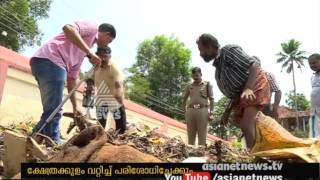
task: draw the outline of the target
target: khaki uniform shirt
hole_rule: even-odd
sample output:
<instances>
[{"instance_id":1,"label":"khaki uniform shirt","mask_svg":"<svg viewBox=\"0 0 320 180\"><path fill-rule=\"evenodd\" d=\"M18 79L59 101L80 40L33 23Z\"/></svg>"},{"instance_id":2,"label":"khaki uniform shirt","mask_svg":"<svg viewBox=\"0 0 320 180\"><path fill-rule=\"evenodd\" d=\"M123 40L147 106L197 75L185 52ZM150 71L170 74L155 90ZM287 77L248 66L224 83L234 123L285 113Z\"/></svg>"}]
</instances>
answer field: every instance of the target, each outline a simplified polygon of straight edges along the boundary
<instances>
[{"instance_id":1,"label":"khaki uniform shirt","mask_svg":"<svg viewBox=\"0 0 320 180\"><path fill-rule=\"evenodd\" d=\"M203 104L207 105L209 104L208 102L209 98L212 98L213 100L213 95L212 86L209 82L205 81L203 81L198 85L197 85L193 83L189 85L186 88L186 92L185 92L186 94L188 90L189 92L189 100L187 104L187 106L194 104Z\"/></svg>"}]
</instances>

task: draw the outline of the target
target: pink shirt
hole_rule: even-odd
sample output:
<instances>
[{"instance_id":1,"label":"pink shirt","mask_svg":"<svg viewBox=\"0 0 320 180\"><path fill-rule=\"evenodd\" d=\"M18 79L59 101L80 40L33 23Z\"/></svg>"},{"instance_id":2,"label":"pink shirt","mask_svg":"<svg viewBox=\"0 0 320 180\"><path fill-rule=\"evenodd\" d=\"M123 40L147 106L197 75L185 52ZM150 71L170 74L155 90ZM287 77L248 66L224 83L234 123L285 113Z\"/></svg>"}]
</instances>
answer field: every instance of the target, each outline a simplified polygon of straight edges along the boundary
<instances>
[{"instance_id":1,"label":"pink shirt","mask_svg":"<svg viewBox=\"0 0 320 180\"><path fill-rule=\"evenodd\" d=\"M39 49L33 56L34 57L45 58L50 60L57 65L63 68L67 71L67 76L70 78L77 79L79 76L80 68L86 54L86 53L79 48L68 40L64 34L62 33L50 40ZM69 24L77 29L86 44L91 48L96 43L98 31L98 25L94 23L86 21L79 21Z\"/></svg>"}]
</instances>

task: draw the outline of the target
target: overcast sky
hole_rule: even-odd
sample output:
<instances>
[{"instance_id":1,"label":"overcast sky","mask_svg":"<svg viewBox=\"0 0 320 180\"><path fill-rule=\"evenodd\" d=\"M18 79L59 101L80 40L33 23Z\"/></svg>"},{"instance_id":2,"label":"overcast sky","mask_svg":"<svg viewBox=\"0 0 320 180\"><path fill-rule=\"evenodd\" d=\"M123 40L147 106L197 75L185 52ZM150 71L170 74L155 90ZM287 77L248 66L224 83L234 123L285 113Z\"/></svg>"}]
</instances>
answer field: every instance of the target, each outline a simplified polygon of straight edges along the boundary
<instances>
[{"instance_id":1,"label":"overcast sky","mask_svg":"<svg viewBox=\"0 0 320 180\"><path fill-rule=\"evenodd\" d=\"M138 44L144 40L162 34L179 38L192 52L192 65L201 67L203 74L203 79L212 81L214 88L215 98L219 99L221 95L214 79L214 69L211 64L204 63L200 56L195 42L198 36L203 33L211 33L217 38L222 46L228 44L238 44L250 55L255 55L261 58L263 68L267 71L274 73L284 94L293 89L291 74L281 73L281 65L276 63L276 55L281 49L280 44L293 38L302 42L301 50L305 50L309 53L320 52L320 0L314 0L192 0L86 0L54 0L48 18L39 22L40 28L44 34L43 43L60 33L64 24L78 20L90 20L100 23L106 22L114 25L117 30L117 39L110 45L113 50L113 56L120 67L125 68L130 66L134 63ZM308 99L311 90L310 79L312 73L306 61L306 67L301 71L296 72L297 91L306 95ZM32 47L25 50L24 55L31 56L39 47ZM82 66L82 70L87 70L91 67L87 61ZM280 103L284 105L284 97Z\"/></svg>"}]
</instances>

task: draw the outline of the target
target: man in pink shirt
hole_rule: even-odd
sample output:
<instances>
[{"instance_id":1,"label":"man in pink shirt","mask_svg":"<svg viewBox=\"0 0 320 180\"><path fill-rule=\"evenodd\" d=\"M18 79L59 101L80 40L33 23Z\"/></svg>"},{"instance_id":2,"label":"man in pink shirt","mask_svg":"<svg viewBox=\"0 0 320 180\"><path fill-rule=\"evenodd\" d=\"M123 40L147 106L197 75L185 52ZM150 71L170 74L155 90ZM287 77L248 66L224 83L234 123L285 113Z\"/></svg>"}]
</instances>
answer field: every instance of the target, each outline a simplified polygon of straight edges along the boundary
<instances>
[{"instance_id":1,"label":"man in pink shirt","mask_svg":"<svg viewBox=\"0 0 320 180\"><path fill-rule=\"evenodd\" d=\"M75 87L77 78L78 80L81 65L85 56L90 56L90 62L95 66L100 66L101 60L91 49L95 43L99 47L104 47L111 43L116 36L116 29L110 24L105 23L98 26L97 24L85 21L79 21L74 23L66 24L63 28L63 32L46 43L34 54L30 61L31 69L34 76L38 83L40 91L43 108L43 112L40 120L33 130L33 132L37 132L45 122L46 120L54 110L62 101L65 82L67 79L67 87L69 92ZM56 114L52 120L40 133L47 135L59 144L61 144L59 125L60 122L62 109ZM70 98L73 107L73 111L75 115L81 114L77 106L75 94L73 94Z\"/></svg>"}]
</instances>

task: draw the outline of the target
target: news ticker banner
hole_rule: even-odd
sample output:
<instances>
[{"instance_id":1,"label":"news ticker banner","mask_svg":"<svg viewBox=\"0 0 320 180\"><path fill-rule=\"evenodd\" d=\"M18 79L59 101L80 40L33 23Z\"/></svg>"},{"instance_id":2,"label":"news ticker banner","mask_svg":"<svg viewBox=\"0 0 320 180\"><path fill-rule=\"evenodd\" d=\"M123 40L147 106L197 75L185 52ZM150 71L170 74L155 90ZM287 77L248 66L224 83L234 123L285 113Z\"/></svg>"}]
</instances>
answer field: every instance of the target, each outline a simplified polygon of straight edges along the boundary
<instances>
[{"instance_id":1,"label":"news ticker banner","mask_svg":"<svg viewBox=\"0 0 320 180\"><path fill-rule=\"evenodd\" d=\"M313 179L320 179L320 164L312 163L287 163L274 162L270 163L220 163L214 164L192 163L21 163L21 177L24 178L103 178L136 178L150 178L170 180L281 180L289 178L293 178L301 180L310 178Z\"/></svg>"}]
</instances>

